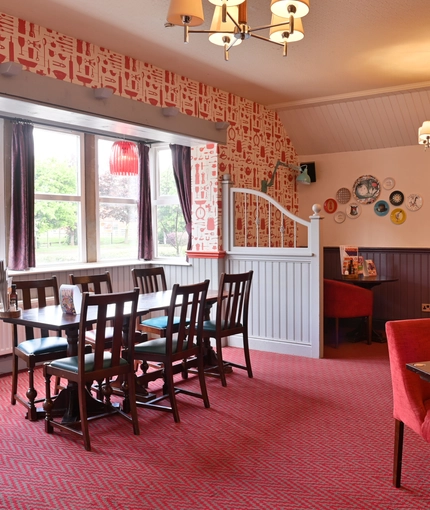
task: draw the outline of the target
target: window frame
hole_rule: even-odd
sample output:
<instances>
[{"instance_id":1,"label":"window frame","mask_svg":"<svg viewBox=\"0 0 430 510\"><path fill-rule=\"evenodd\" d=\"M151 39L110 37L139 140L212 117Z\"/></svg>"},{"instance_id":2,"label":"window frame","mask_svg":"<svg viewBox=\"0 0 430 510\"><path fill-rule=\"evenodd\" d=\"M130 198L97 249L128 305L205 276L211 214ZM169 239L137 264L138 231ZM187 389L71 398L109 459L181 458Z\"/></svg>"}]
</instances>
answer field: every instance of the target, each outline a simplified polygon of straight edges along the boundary
<instances>
[{"instance_id":1,"label":"window frame","mask_svg":"<svg viewBox=\"0 0 430 510\"><path fill-rule=\"evenodd\" d=\"M78 135L79 141L79 150L77 182L77 187L81 194L80 195L49 193L38 193L35 189L34 194L34 199L35 205L37 200L51 201L56 202L78 202L78 219L77 223L78 227L78 254L79 260L74 261L70 261L66 263L62 262L41 264L37 262L37 252L36 255L36 268L44 268L53 265L57 267L73 264L87 263L86 234L86 215L85 198L86 194L85 179L85 137L84 133L77 130L39 124L35 123L33 129L48 131L53 131L68 134ZM35 147L36 154L36 144L34 141Z\"/></svg>"}]
</instances>

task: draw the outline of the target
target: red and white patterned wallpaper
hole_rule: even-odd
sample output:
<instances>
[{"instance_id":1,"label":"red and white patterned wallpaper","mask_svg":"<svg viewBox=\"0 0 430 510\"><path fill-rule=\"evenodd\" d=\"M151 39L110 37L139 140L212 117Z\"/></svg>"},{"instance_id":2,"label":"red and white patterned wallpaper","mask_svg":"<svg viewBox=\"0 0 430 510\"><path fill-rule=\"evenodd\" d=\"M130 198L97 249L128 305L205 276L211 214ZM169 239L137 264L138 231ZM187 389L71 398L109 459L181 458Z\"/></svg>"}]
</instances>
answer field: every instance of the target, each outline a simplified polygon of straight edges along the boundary
<instances>
[{"instance_id":1,"label":"red and white patterned wallpaper","mask_svg":"<svg viewBox=\"0 0 430 510\"><path fill-rule=\"evenodd\" d=\"M274 167L278 159L287 162L296 162L297 156L277 114L261 105L246 99L189 79L132 58L15 17L0 12L0 62L12 61L21 63L26 71L88 87L110 87L116 95L158 106L176 106L182 113L213 121L226 121L230 123L227 146L208 144L193 149L193 252L217 252L222 250L221 215L221 184L222 174L229 173L237 187L260 189L262 179L270 179ZM276 174L275 185L269 189L269 194L294 213L298 212L298 199L295 182L295 175L285 169Z\"/></svg>"}]
</instances>

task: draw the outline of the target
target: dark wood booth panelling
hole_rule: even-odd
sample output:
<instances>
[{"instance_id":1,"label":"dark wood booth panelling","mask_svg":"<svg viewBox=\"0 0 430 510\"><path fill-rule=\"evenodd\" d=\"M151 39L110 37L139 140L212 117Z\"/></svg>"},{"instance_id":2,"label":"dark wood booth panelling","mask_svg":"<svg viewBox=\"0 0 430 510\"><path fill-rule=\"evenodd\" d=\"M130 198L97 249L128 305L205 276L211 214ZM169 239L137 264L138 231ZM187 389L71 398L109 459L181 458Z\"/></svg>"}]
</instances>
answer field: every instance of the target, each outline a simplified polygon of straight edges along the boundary
<instances>
[{"instance_id":1,"label":"dark wood booth panelling","mask_svg":"<svg viewBox=\"0 0 430 510\"><path fill-rule=\"evenodd\" d=\"M374 296L374 323L379 328L383 327L385 322L389 320L420 318L430 318L430 313L422 312L422 304L430 304L430 249L416 248L377 248L359 247L359 253L363 258L373 260L376 266L379 275L398 278L397 282L385 283L373 288ZM339 247L324 247L324 277L333 279L341 276Z\"/></svg>"}]
</instances>

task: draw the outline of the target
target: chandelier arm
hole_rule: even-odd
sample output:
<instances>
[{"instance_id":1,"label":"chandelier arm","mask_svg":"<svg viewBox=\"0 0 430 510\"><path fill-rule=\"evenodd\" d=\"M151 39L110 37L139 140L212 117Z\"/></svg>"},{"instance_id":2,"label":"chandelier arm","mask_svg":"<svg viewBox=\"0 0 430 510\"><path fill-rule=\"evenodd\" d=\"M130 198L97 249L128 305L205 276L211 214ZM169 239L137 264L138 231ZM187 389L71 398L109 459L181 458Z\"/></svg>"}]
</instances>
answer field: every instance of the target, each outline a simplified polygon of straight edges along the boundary
<instances>
[{"instance_id":1,"label":"chandelier arm","mask_svg":"<svg viewBox=\"0 0 430 510\"><path fill-rule=\"evenodd\" d=\"M227 11L227 14L231 21L232 21L239 31L241 31L241 27L239 23L238 25L238 22L233 18L231 14Z\"/></svg>"},{"instance_id":2,"label":"chandelier arm","mask_svg":"<svg viewBox=\"0 0 430 510\"><path fill-rule=\"evenodd\" d=\"M285 44L277 42L265 37L263 37L253 33L250 33L250 36L253 37L257 38L257 39L261 40L274 44L282 46Z\"/></svg>"},{"instance_id":3,"label":"chandelier arm","mask_svg":"<svg viewBox=\"0 0 430 510\"><path fill-rule=\"evenodd\" d=\"M275 24L260 26L253 28L249 28L249 32L251 33L252 32L270 28L272 28L280 26L289 25L289 22L287 21L285 22Z\"/></svg>"},{"instance_id":4,"label":"chandelier arm","mask_svg":"<svg viewBox=\"0 0 430 510\"><path fill-rule=\"evenodd\" d=\"M234 34L237 32L233 31L224 31L204 30L188 30L188 33L201 33L214 34L218 33L227 34Z\"/></svg>"}]
</instances>

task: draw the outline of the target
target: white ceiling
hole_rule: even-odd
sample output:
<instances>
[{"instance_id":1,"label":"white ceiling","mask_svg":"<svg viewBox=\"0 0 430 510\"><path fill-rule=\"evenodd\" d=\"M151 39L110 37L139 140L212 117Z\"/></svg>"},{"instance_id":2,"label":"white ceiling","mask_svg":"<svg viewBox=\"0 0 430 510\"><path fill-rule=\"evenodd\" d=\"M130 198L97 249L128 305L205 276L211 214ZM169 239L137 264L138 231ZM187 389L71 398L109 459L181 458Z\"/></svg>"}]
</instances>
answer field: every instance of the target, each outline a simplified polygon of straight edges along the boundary
<instances>
[{"instance_id":1,"label":"white ceiling","mask_svg":"<svg viewBox=\"0 0 430 510\"><path fill-rule=\"evenodd\" d=\"M252 38L231 49L229 62L224 61L222 48L209 44L206 34L191 34L189 44L183 44L183 31L180 27L164 28L170 0L15 0L0 0L0 11L13 15L113 50L277 109L298 153L309 154L389 147L416 143L418 126L425 120L430 120L430 0L310 0L310 14L303 18L305 37L303 41L290 44L287 58L282 56L282 47ZM248 22L251 27L270 24L270 0L248 0ZM206 21L202 28L209 29L213 5L207 0L203 0Z\"/></svg>"}]
</instances>

